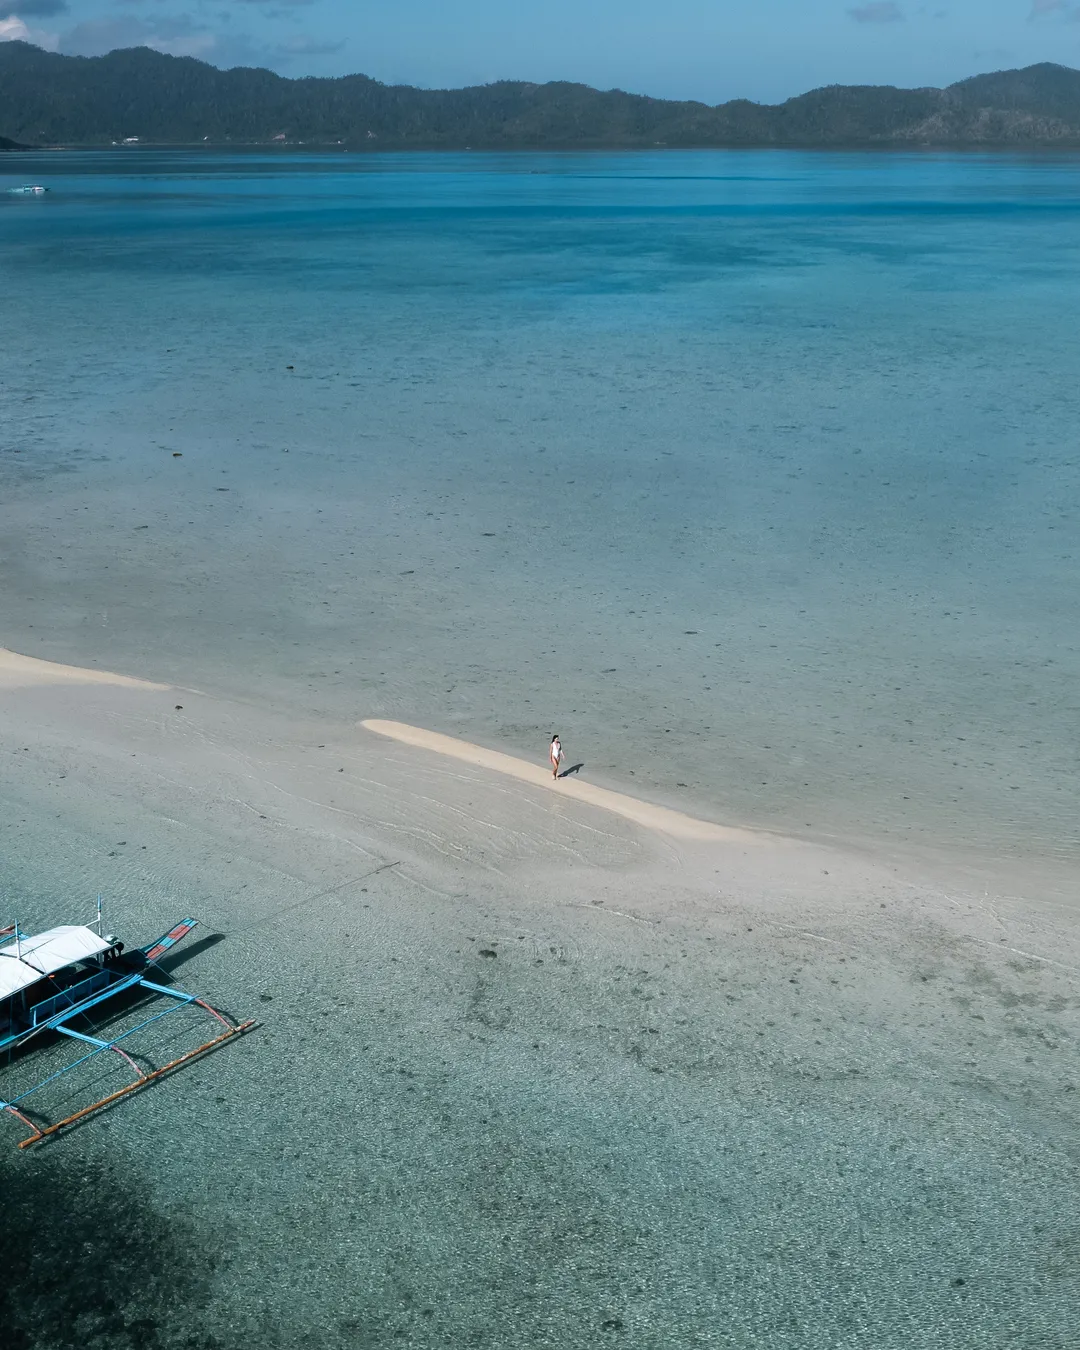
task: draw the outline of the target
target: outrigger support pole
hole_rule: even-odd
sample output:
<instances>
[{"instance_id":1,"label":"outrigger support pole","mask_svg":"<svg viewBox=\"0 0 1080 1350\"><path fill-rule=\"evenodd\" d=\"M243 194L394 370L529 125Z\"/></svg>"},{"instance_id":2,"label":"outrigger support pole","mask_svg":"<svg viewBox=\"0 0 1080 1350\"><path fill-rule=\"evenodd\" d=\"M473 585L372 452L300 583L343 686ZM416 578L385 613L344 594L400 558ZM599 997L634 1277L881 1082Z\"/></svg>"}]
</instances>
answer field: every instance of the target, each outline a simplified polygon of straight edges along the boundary
<instances>
[{"instance_id":1,"label":"outrigger support pole","mask_svg":"<svg viewBox=\"0 0 1080 1350\"><path fill-rule=\"evenodd\" d=\"M101 1040L58 1023L55 1028L59 1033L95 1046L101 1049L109 1049L121 1056L140 1077L145 1076L143 1071L132 1057L115 1043Z\"/></svg>"},{"instance_id":2,"label":"outrigger support pole","mask_svg":"<svg viewBox=\"0 0 1080 1350\"><path fill-rule=\"evenodd\" d=\"M212 1040L157 1069L141 1075L136 1081L59 1121L44 1127L36 1126L25 1116L10 1105L5 1107L31 1128L34 1132L31 1136L18 1142L18 1148L24 1149L71 1125L205 1054L232 1037L243 1033L255 1025L255 1020L251 1019L234 1026Z\"/></svg>"}]
</instances>

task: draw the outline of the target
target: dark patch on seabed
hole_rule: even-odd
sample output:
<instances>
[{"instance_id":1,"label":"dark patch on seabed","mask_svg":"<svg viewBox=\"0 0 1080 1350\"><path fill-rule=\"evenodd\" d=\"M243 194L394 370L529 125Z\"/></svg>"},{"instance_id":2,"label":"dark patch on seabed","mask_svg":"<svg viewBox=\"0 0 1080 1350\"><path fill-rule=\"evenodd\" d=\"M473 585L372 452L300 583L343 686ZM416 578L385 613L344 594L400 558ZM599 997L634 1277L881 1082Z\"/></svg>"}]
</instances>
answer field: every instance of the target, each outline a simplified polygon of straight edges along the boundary
<instances>
[{"instance_id":1,"label":"dark patch on seabed","mask_svg":"<svg viewBox=\"0 0 1080 1350\"><path fill-rule=\"evenodd\" d=\"M256 1294L246 1309L223 1307L214 1288L231 1263L231 1244L243 1236L224 1227L215 1233L176 1213L162 1211L148 1200L142 1179L78 1157L52 1145L29 1157L0 1158L0 1347L4 1350L363 1350L399 1342L400 1332L387 1328L382 1319L350 1318L318 1329L272 1325ZM228 1330L219 1334L209 1328L225 1320ZM417 1310L421 1325L432 1310Z\"/></svg>"},{"instance_id":2,"label":"dark patch on seabed","mask_svg":"<svg viewBox=\"0 0 1080 1350\"><path fill-rule=\"evenodd\" d=\"M157 1211L145 1198L138 1180L111 1174L107 1169L58 1150L15 1162L0 1159L0 1341L10 1350L234 1350L198 1324L198 1309L207 1306L211 1277L220 1258L188 1221Z\"/></svg>"}]
</instances>

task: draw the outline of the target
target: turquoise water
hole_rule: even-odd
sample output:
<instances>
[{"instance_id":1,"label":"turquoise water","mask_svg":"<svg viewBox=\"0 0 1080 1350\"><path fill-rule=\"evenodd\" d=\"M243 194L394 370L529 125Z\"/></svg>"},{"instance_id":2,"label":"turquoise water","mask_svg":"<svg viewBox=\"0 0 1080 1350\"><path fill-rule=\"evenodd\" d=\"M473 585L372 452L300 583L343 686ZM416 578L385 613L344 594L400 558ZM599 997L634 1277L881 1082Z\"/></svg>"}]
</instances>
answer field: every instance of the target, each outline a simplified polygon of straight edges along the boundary
<instances>
[{"instance_id":1,"label":"turquoise water","mask_svg":"<svg viewBox=\"0 0 1080 1350\"><path fill-rule=\"evenodd\" d=\"M530 882L528 843L468 835L460 867L441 851L443 813L414 792L402 853L389 856L394 796L336 833L302 810L281 822L256 765L278 744L290 787L312 770L293 742L333 741L323 717L396 716L542 758L553 729L587 776L717 817L985 859L1035 887L1076 867L1078 160L1047 157L751 153L525 156L190 155L140 152L0 157L4 182L47 182L45 199L0 198L0 645L241 696L255 709L218 708L229 772L200 797L184 757L163 762L106 702L100 739L69 753L60 721L2 749L5 903L27 921L66 921L101 888L123 936L143 940L190 912L213 941L187 948L184 983L263 1025L247 1039L38 1153L0 1152L0 1325L36 1328L33 1344L134 1350L434 1346L772 1350L1074 1350L1078 1264L1069 950L1033 960L991 903L959 887L974 942L961 942L921 891L804 878L756 909L727 876L716 898L663 891L641 921L612 904L634 855L602 850L568 819L566 853L611 860L560 875L559 902ZM207 715L182 696L197 763ZM393 867L358 876L364 849Z\"/></svg>"},{"instance_id":2,"label":"turquoise water","mask_svg":"<svg viewBox=\"0 0 1080 1350\"><path fill-rule=\"evenodd\" d=\"M541 757L553 729L591 777L718 817L810 833L1074 862L1079 611L1077 461L1080 159L997 155L741 153L357 156L122 152L8 157L0 186L39 180L53 189L46 199L0 198L2 641L24 651L353 716L390 715Z\"/></svg>"}]
</instances>

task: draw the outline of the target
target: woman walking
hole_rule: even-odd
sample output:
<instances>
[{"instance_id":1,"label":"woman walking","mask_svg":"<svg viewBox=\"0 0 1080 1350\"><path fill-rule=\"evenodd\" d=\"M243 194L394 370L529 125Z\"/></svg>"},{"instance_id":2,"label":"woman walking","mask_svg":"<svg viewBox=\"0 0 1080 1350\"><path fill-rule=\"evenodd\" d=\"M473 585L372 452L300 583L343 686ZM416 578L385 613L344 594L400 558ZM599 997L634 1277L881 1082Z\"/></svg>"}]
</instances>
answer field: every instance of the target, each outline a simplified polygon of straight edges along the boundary
<instances>
[{"instance_id":1,"label":"woman walking","mask_svg":"<svg viewBox=\"0 0 1080 1350\"><path fill-rule=\"evenodd\" d=\"M560 739L558 734L554 734L551 741L549 756L552 767L553 775L553 779L558 779L563 755Z\"/></svg>"}]
</instances>

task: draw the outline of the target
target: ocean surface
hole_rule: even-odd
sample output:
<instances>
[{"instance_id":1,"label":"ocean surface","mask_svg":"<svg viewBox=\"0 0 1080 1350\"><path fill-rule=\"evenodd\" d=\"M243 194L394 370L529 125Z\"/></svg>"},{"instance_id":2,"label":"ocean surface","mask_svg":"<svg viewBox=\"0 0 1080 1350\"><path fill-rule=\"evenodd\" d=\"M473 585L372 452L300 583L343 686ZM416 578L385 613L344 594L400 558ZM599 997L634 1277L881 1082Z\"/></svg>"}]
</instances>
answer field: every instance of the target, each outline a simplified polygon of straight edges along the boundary
<instances>
[{"instance_id":1,"label":"ocean surface","mask_svg":"<svg viewBox=\"0 0 1080 1350\"><path fill-rule=\"evenodd\" d=\"M187 153L132 150L0 158L0 187L41 181L46 198L0 197L0 578L0 641L16 650L349 717L390 716L541 758L553 730L591 778L722 819L823 836L1070 867L1075 863L1080 652L1080 392L1080 158L997 154L728 152L513 154Z\"/></svg>"},{"instance_id":2,"label":"ocean surface","mask_svg":"<svg viewBox=\"0 0 1080 1350\"><path fill-rule=\"evenodd\" d=\"M79 691L94 714L24 689L0 707L0 921L72 922L105 891L109 926L141 943L190 912L204 924L173 966L180 980L259 1029L49 1145L17 1155L11 1119L0 1137L0 1321L27 1350L536 1350L1076 1350L1080 1257L1075 1115L1075 957L1069 948L1077 891L1080 157L853 153L457 154L171 153L137 150L0 156L0 187L39 181L44 198L0 197L0 646L227 696ZM526 808L486 785L368 753L339 724L393 717L543 760L553 730L586 778L712 818L858 844L758 875L731 850L714 879L614 821ZM917 867L876 865L880 855L959 860L969 880L955 889ZM1071 905L1040 930L1038 890ZM55 1045L3 1082L64 1056Z\"/></svg>"}]
</instances>

